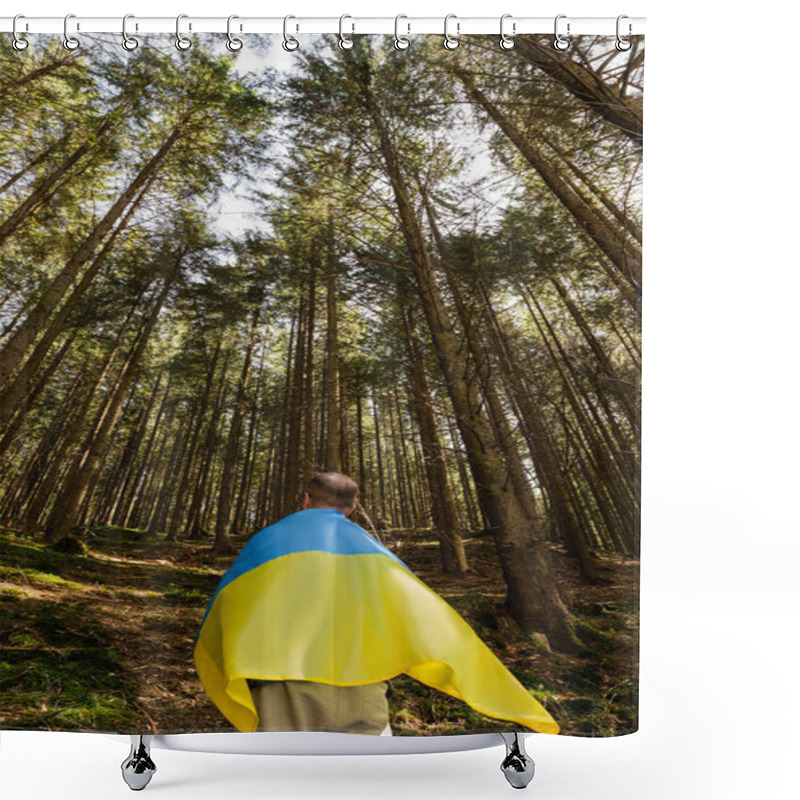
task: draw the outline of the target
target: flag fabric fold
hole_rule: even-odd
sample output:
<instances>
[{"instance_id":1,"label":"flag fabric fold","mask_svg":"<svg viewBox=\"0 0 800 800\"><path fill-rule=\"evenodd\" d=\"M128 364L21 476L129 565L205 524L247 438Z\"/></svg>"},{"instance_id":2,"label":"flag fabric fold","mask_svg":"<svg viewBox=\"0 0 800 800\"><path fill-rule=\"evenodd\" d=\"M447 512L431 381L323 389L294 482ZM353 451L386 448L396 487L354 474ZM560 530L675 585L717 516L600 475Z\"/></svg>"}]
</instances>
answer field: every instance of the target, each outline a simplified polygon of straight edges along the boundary
<instances>
[{"instance_id":1,"label":"flag fabric fold","mask_svg":"<svg viewBox=\"0 0 800 800\"><path fill-rule=\"evenodd\" d=\"M499 660L457 612L410 571L397 556L337 510L307 508L253 535L222 579L208 606L195 644L194 659L200 680L212 701L239 731L250 732L257 729L258 719L247 679L311 681L344 686L381 682L403 673L461 700L483 714L547 733L558 733L559 727L552 717Z\"/></svg>"}]
</instances>

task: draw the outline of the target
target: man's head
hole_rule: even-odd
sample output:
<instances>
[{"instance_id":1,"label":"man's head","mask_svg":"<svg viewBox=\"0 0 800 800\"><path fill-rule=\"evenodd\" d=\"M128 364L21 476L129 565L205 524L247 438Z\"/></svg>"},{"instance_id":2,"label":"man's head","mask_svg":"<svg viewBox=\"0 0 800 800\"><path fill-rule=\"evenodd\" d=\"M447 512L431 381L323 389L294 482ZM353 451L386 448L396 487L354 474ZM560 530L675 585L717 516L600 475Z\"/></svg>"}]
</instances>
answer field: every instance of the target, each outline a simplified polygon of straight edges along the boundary
<instances>
[{"instance_id":1,"label":"man's head","mask_svg":"<svg viewBox=\"0 0 800 800\"><path fill-rule=\"evenodd\" d=\"M347 516L351 513L355 505L359 488L355 481L341 473L333 472L316 473L309 481L303 503L303 509L316 508L327 508L339 511Z\"/></svg>"}]
</instances>

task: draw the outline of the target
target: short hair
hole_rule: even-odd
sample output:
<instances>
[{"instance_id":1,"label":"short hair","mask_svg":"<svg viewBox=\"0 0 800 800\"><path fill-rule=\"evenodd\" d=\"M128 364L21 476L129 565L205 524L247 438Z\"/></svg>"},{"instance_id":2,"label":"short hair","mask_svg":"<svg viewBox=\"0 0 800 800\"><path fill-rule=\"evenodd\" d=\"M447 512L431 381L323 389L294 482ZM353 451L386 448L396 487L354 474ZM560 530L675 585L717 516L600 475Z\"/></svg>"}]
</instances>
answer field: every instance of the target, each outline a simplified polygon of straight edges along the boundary
<instances>
[{"instance_id":1,"label":"short hair","mask_svg":"<svg viewBox=\"0 0 800 800\"><path fill-rule=\"evenodd\" d=\"M331 506L345 512L354 506L359 490L358 484L352 478L337 472L325 472L315 474L309 481L306 490L313 506Z\"/></svg>"}]
</instances>

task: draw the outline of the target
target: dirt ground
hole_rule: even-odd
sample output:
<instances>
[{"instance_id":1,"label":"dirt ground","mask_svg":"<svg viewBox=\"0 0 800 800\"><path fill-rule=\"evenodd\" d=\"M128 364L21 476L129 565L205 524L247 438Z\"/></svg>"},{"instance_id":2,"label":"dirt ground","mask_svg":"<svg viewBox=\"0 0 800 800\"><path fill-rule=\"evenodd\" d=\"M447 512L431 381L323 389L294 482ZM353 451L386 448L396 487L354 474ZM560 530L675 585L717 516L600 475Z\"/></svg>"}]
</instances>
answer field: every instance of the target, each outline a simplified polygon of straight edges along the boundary
<instances>
[{"instance_id":1,"label":"dirt ground","mask_svg":"<svg viewBox=\"0 0 800 800\"><path fill-rule=\"evenodd\" d=\"M202 690L192 663L193 643L204 611L218 581L235 556L213 556L206 541L170 543L136 531L101 527L85 534L86 553L55 553L37 540L7 531L0 533L0 728L82 730L117 732L192 732L233 730ZM421 533L399 554L407 565L460 612L498 657L555 717L565 735L604 736L631 732L637 728L638 624L638 561L605 555L600 560L601 583L589 586L580 580L576 565L560 548L553 546L553 556L563 594L585 648L571 656L550 652L540 638L523 634L503 608L502 579L491 539L478 536L465 541L471 572L462 579L442 575L438 566L438 545ZM392 680L391 719L394 735L451 734L510 730L509 723L485 717L462 703L402 675ZM238 553L244 538L233 541Z\"/></svg>"}]
</instances>

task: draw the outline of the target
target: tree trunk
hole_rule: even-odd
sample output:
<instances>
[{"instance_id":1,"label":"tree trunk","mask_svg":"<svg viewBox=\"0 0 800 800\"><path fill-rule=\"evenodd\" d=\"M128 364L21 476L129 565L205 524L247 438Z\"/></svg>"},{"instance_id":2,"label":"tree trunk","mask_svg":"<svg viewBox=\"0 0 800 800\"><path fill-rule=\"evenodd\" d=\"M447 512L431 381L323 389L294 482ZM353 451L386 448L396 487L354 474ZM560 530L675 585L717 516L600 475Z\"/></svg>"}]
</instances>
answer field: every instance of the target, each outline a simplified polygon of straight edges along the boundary
<instances>
[{"instance_id":1,"label":"tree trunk","mask_svg":"<svg viewBox=\"0 0 800 800\"><path fill-rule=\"evenodd\" d=\"M114 523L125 528L129 527L130 521L137 497L143 498L146 485L146 478L151 456L156 441L159 437L160 428L168 406L174 407L174 401L169 400L172 381L170 378L164 391L155 420L142 457L138 473L132 483L130 490L124 497L122 501L120 511ZM151 470L158 464L157 458ZM163 442L165 437L161 437Z\"/></svg>"},{"instance_id":2,"label":"tree trunk","mask_svg":"<svg viewBox=\"0 0 800 800\"><path fill-rule=\"evenodd\" d=\"M27 461L23 469L17 470L13 480L7 480L13 474L10 469L2 473L4 494L0 515L0 520L11 519L20 519L30 504L33 495L57 459L64 440L71 430L70 423L75 412L85 397L85 391L92 362L91 356L87 356L66 392L65 396L59 404L57 413L53 415L33 454ZM22 527L27 530L33 530L38 519L37 517L30 528L25 522Z\"/></svg>"},{"instance_id":3,"label":"tree trunk","mask_svg":"<svg viewBox=\"0 0 800 800\"><path fill-rule=\"evenodd\" d=\"M98 128L91 142L86 141L74 150L72 154L48 174L36 181L29 194L0 225L0 246L9 237L39 208L50 200L58 190L60 184L67 179L72 168L93 148L97 145L113 126L116 114L107 116Z\"/></svg>"},{"instance_id":4,"label":"tree trunk","mask_svg":"<svg viewBox=\"0 0 800 800\"><path fill-rule=\"evenodd\" d=\"M58 351L36 383L26 391L24 397L20 398L20 404L17 408L17 413L9 419L0 441L0 456L4 453L14 440L14 438L26 419L41 393L47 386L76 338L76 331L72 331L65 339ZM0 392L0 406L5 402Z\"/></svg>"},{"instance_id":5,"label":"tree trunk","mask_svg":"<svg viewBox=\"0 0 800 800\"><path fill-rule=\"evenodd\" d=\"M212 396L213 384L222 344L221 334L217 339L206 373L204 382L199 394L199 400L193 400L186 416L192 423L189 427L188 442L184 452L180 453L181 458L176 463L179 475L173 495L173 509L167 527L167 541L175 541L184 523L184 509L186 505L192 477L195 471L196 460L209 403ZM158 501L157 512L149 522L148 527L153 530L153 525L160 527L166 516L168 497L163 494ZM169 462L171 463L175 454L174 448Z\"/></svg>"},{"instance_id":6,"label":"tree trunk","mask_svg":"<svg viewBox=\"0 0 800 800\"><path fill-rule=\"evenodd\" d=\"M567 58L561 53L554 50L550 41L538 36L522 35L515 38L517 45L516 51L527 61L537 66L564 86L567 90L587 104L589 108L615 127L641 147L643 122L641 103L623 96L618 89L610 85L596 72Z\"/></svg>"},{"instance_id":7,"label":"tree trunk","mask_svg":"<svg viewBox=\"0 0 800 800\"><path fill-rule=\"evenodd\" d=\"M304 442L301 437L303 417L302 413L306 359L307 329L309 325L308 312L308 297L302 293L298 299L297 322L297 331L292 368L292 376L290 393L284 411L288 415L287 426L287 434L283 444L285 467L283 482L283 503L284 513L295 509L301 496L302 480L302 460Z\"/></svg>"},{"instance_id":8,"label":"tree trunk","mask_svg":"<svg viewBox=\"0 0 800 800\"><path fill-rule=\"evenodd\" d=\"M375 439L376 461L378 476L378 490L380 513L380 522L385 524L387 515L386 510L386 495L380 430L378 400L377 392L373 389L372 397L374 428L375 428ZM378 508L377 502L374 508Z\"/></svg>"},{"instance_id":9,"label":"tree trunk","mask_svg":"<svg viewBox=\"0 0 800 800\"><path fill-rule=\"evenodd\" d=\"M623 539L628 539L628 544L623 552L635 550L635 542L630 538L635 525L634 519L636 515L630 502L630 494L633 490L633 486L621 484L620 479L625 480L624 475L619 472L619 465L614 463L615 450L598 442L596 426L592 425L580 400L576 389L566 372L568 366L562 352L560 359L553 351L541 323L548 327L551 337L555 335L535 297L530 296L543 322L540 322L529 307L535 324L557 370L561 376L562 384L584 440L584 447L594 463L593 470L594 476L585 468L587 480L599 504L612 536L621 534ZM611 515L609 509L603 508L609 500L613 506L616 522Z\"/></svg>"},{"instance_id":10,"label":"tree trunk","mask_svg":"<svg viewBox=\"0 0 800 800\"><path fill-rule=\"evenodd\" d=\"M308 291L308 325L306 345L306 373L303 394L303 454L302 487L306 486L316 468L314 453L314 419L315 397L314 374L314 337L316 317L316 258L311 258Z\"/></svg>"},{"instance_id":11,"label":"tree trunk","mask_svg":"<svg viewBox=\"0 0 800 800\"><path fill-rule=\"evenodd\" d=\"M152 412L161 382L163 373L159 372L154 386L150 392L147 401L141 408L120 456L119 460L112 472L114 478L113 485L108 487L104 494L106 501L105 506L98 509L98 516L105 519L108 525L118 525L117 513L134 479L134 462L140 450L149 419Z\"/></svg>"},{"instance_id":12,"label":"tree trunk","mask_svg":"<svg viewBox=\"0 0 800 800\"><path fill-rule=\"evenodd\" d=\"M70 421L65 434L51 463L27 506L25 526L27 530L37 530L50 497L56 486L59 476L57 466L70 455L70 451L79 438L82 425L88 414L96 393L106 380L120 347L123 338L138 306L139 297L132 305L117 334L116 340L110 348L91 385L84 388L75 414L71 415L68 408L64 413L68 415Z\"/></svg>"},{"instance_id":13,"label":"tree trunk","mask_svg":"<svg viewBox=\"0 0 800 800\"><path fill-rule=\"evenodd\" d=\"M493 377L492 367L483 343L479 339L474 320L476 315L468 309L447 254L445 244L437 226L434 213L426 193L420 184L420 189L427 212L430 226L439 251L439 262L445 274L450 292L453 298L464 335L489 411L490 420L495 430L497 446L505 460L515 493L527 516L538 525L539 511L507 418L504 406ZM475 275L479 266L474 263Z\"/></svg>"},{"instance_id":14,"label":"tree trunk","mask_svg":"<svg viewBox=\"0 0 800 800\"><path fill-rule=\"evenodd\" d=\"M551 140L545 137L540 133L541 138L553 151L557 153L567 168L575 175L591 194L599 200L624 230L629 232L641 245L643 238L643 234L640 225L621 210L607 193L602 189L565 153Z\"/></svg>"},{"instance_id":15,"label":"tree trunk","mask_svg":"<svg viewBox=\"0 0 800 800\"><path fill-rule=\"evenodd\" d=\"M53 544L67 536L85 497L91 481L101 466L101 460L119 415L122 404L132 383L146 346L167 296L178 273L180 261L173 266L171 273L164 279L163 286L149 314L147 320L137 335L114 388L99 416L95 427L87 443L86 451L73 468L60 494L47 525L47 538Z\"/></svg>"},{"instance_id":16,"label":"tree trunk","mask_svg":"<svg viewBox=\"0 0 800 800\"><path fill-rule=\"evenodd\" d=\"M69 317L102 267L121 234L146 195L153 181L147 183L128 209L120 223L111 234L100 252L75 286L66 300L50 318L46 329L37 342L30 356L20 368L13 380L0 388L0 430L8 414L21 407L30 382L49 351L53 343L64 330Z\"/></svg>"},{"instance_id":17,"label":"tree trunk","mask_svg":"<svg viewBox=\"0 0 800 800\"><path fill-rule=\"evenodd\" d=\"M607 386L617 399L624 411L633 431L638 434L640 427L640 410L638 392L638 388L624 380L618 375L609 358L588 325L576 304L562 284L555 276L550 276L549 280L554 286L576 324L580 330L602 369L609 379Z\"/></svg>"},{"instance_id":18,"label":"tree trunk","mask_svg":"<svg viewBox=\"0 0 800 800\"><path fill-rule=\"evenodd\" d=\"M214 553L225 554L232 552L228 536L236 463L239 451L239 444L249 382L250 370L260 314L260 306L254 313L245 358L239 378L235 402L227 440L219 489L215 538L213 549Z\"/></svg>"},{"instance_id":19,"label":"tree trunk","mask_svg":"<svg viewBox=\"0 0 800 800\"><path fill-rule=\"evenodd\" d=\"M239 531L244 530L250 502L255 460L254 454L257 447L256 433L258 428L259 417L259 398L261 394L263 383L265 359L264 346L262 341L262 348L254 394L250 404L250 411L246 449L239 493L239 497L234 515L234 530Z\"/></svg>"},{"instance_id":20,"label":"tree trunk","mask_svg":"<svg viewBox=\"0 0 800 800\"><path fill-rule=\"evenodd\" d=\"M6 384L41 331L43 326L61 302L64 294L73 283L81 268L89 259L126 209L145 185L152 185L154 177L181 136L180 128L176 127L153 157L149 160L106 213L101 221L75 251L61 271L50 283L26 318L10 336L0 355L0 385Z\"/></svg>"},{"instance_id":21,"label":"tree trunk","mask_svg":"<svg viewBox=\"0 0 800 800\"><path fill-rule=\"evenodd\" d=\"M388 129L368 88L363 87L365 110L378 136L380 151L395 198L404 238L410 254L419 293L438 359L447 383L469 459L480 501L490 521L508 590L506 605L511 615L525 632L539 631L546 634L552 646L563 651L573 651L579 646L568 611L561 598L555 582L548 543L536 529L536 521L528 518L512 489L506 464L497 449L494 431L482 412L482 405L474 384L467 379L469 373L460 340L451 322L434 275L432 265ZM348 62L344 68L352 70L354 65ZM362 75L355 78L361 83Z\"/></svg>"},{"instance_id":22,"label":"tree trunk","mask_svg":"<svg viewBox=\"0 0 800 800\"><path fill-rule=\"evenodd\" d=\"M641 288L641 254L634 241L626 241L625 232L612 225L578 195L562 178L550 160L541 154L531 139L525 137L505 114L475 85L472 76L462 70L457 70L458 74L471 97L480 104L533 168L538 172L543 181L596 245L616 268L618 275L612 269L608 273L629 303L638 311Z\"/></svg>"},{"instance_id":23,"label":"tree trunk","mask_svg":"<svg viewBox=\"0 0 800 800\"><path fill-rule=\"evenodd\" d=\"M459 477L459 484L461 488L463 498L464 528L471 531L479 531L489 526L488 520L484 520L482 510L476 505L476 494L472 480L465 464L464 449L456 424L452 416L446 416L447 431L452 445L453 455Z\"/></svg>"},{"instance_id":24,"label":"tree trunk","mask_svg":"<svg viewBox=\"0 0 800 800\"><path fill-rule=\"evenodd\" d=\"M203 513L207 500L207 490L213 459L219 444L219 422L223 412L223 408L228 388L227 374L231 353L229 349L225 355L221 372L218 381L218 387L207 426L203 446L199 455L200 462L197 474L194 478L194 484L191 501L184 527L185 534L188 538L197 539L203 535L202 521Z\"/></svg>"},{"instance_id":25,"label":"tree trunk","mask_svg":"<svg viewBox=\"0 0 800 800\"><path fill-rule=\"evenodd\" d=\"M326 430L325 471L341 471L341 400L338 333L337 284L338 263L335 251L335 232L332 212L328 209L327 269L326 280L327 297L326 304L327 315L326 336L326 361L325 384Z\"/></svg>"},{"instance_id":26,"label":"tree trunk","mask_svg":"<svg viewBox=\"0 0 800 800\"><path fill-rule=\"evenodd\" d=\"M439 438L434 414L430 402L430 391L422 357L421 345L414 332L414 326L411 309L407 309L403 317L409 361L409 369L414 411L421 436L425 470L430 488L433 523L440 546L440 555L443 571L449 574L466 574L468 567L463 541L458 531L458 522L452 495L444 451Z\"/></svg>"},{"instance_id":27,"label":"tree trunk","mask_svg":"<svg viewBox=\"0 0 800 800\"><path fill-rule=\"evenodd\" d=\"M35 173L36 168L41 164L50 162L53 159L57 158L57 155L69 141L72 135L72 131L66 131L58 141L40 151L39 154L28 161L19 169L15 172L11 173L7 179L0 187L0 195L4 194L12 188L17 182L21 180L30 173Z\"/></svg>"},{"instance_id":28,"label":"tree trunk","mask_svg":"<svg viewBox=\"0 0 800 800\"><path fill-rule=\"evenodd\" d=\"M494 351L498 354L504 380L510 391L520 412L520 416L540 483L548 499L548 505L562 538L571 554L577 558L583 578L593 583L598 581L597 563L589 552L584 535L576 521L556 454L551 443L541 409L518 379L519 367L512 355L509 341L488 298L485 287L481 286L480 294L489 323L489 332Z\"/></svg>"}]
</instances>

